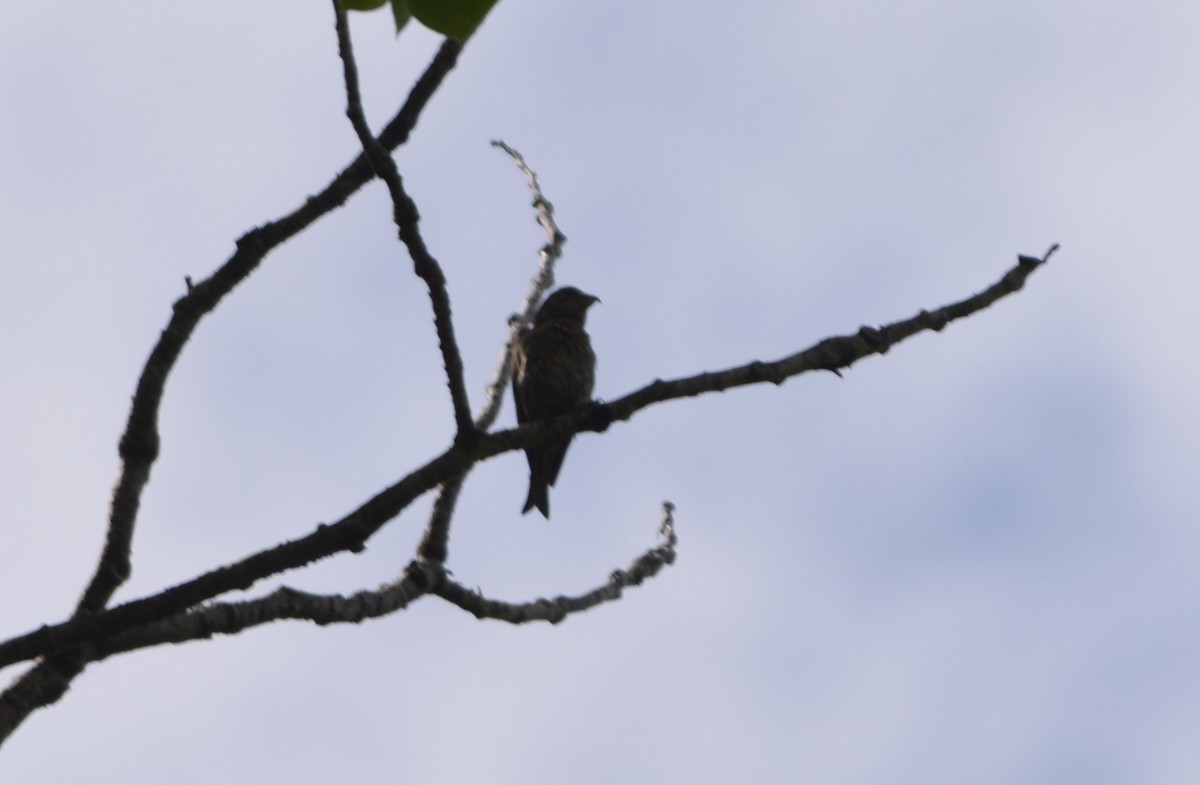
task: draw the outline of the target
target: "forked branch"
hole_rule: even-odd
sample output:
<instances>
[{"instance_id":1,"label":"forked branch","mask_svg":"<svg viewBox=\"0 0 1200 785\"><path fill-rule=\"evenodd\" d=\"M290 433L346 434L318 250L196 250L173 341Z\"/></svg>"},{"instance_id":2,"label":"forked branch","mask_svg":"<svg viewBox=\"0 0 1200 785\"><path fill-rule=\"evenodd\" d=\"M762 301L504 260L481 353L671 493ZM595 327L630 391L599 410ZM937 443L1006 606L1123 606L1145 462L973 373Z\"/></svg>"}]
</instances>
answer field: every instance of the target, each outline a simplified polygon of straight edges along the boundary
<instances>
[{"instance_id":1,"label":"forked branch","mask_svg":"<svg viewBox=\"0 0 1200 785\"><path fill-rule=\"evenodd\" d=\"M906 338L926 330L942 330L949 322L966 317L1021 289L1028 276L1048 259L1058 246L1054 246L1041 258L1021 256L1017 266L986 290L961 301L878 328L863 328L854 334L828 338L803 351L773 362L753 362L739 367L667 381L658 380L609 403L595 405L558 418L485 434L470 445L456 444L332 524L322 525L308 535L273 547L153 595L93 615L43 627L0 644L0 667L89 642L98 642L136 626L155 623L231 591L246 589L258 581L342 551L359 551L365 542L416 498L483 461L503 453L545 443L568 433L605 430L613 421L626 421L643 409L656 403L760 383L780 384L788 378L810 371L840 371L866 356L883 353Z\"/></svg>"},{"instance_id":2,"label":"forked branch","mask_svg":"<svg viewBox=\"0 0 1200 785\"><path fill-rule=\"evenodd\" d=\"M971 315L1014 292L1058 249L1055 244L1040 258L1021 256L1016 267L983 292L903 321L828 338L787 357L667 381L657 380L612 402L597 403L561 417L492 433L487 432L507 383L505 358L478 421L471 418L444 273L421 239L418 213L388 150L406 140L421 111L457 59L461 45L447 40L409 96L404 106L377 139L368 129L358 93L357 75L344 12L334 0L338 38L346 78L348 114L364 152L327 187L289 215L249 231L238 240L236 252L207 279L188 283L140 376L120 448L122 469L114 490L106 544L93 577L70 618L0 643L0 666L41 658L0 695L0 742L35 709L55 702L89 663L131 649L236 632L283 618L308 620L318 624L358 621L399 611L421 597L434 594L477 616L517 623L539 620L555 623L570 615L618 598L625 587L637 585L675 559L675 539L671 505L664 504L663 542L594 590L579 596L511 603L488 598L451 579L444 568L449 523L460 482L475 465L502 453L538 446L571 433L604 430L653 404L760 383L778 383L814 369L839 373L864 357L882 353L909 337ZM457 424L456 439L447 449L338 520L157 593L110 608L111 597L131 572L130 546L142 494L159 451L158 415L167 379L198 323L255 270L270 251L340 205L375 173L388 185L399 235L428 290ZM341 552L359 552L374 534L422 495L438 486L444 488L419 555L396 581L380 589L350 595L314 595L285 588L246 602L215 602L223 595ZM530 177L537 209L549 236L531 293L532 305L551 283L553 264L564 240L532 173L517 153L501 143Z\"/></svg>"}]
</instances>

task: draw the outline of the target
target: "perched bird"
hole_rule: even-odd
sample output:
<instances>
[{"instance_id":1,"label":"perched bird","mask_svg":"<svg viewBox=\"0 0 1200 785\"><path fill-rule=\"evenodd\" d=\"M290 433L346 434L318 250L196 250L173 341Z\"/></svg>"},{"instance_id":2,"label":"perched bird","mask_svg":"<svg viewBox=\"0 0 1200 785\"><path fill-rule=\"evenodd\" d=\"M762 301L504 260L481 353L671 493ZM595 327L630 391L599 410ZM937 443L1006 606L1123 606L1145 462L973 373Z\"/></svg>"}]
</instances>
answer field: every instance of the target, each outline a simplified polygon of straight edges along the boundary
<instances>
[{"instance_id":1,"label":"perched bird","mask_svg":"<svg viewBox=\"0 0 1200 785\"><path fill-rule=\"evenodd\" d=\"M536 316L532 327L521 332L513 346L513 389L518 423L522 424L563 415L590 401L593 388L596 358L584 327L588 308L600 299L573 287L564 287L551 294L543 303ZM549 487L554 485L573 436L567 437L526 450L530 473L530 487L522 513L526 513L535 507L549 519Z\"/></svg>"}]
</instances>

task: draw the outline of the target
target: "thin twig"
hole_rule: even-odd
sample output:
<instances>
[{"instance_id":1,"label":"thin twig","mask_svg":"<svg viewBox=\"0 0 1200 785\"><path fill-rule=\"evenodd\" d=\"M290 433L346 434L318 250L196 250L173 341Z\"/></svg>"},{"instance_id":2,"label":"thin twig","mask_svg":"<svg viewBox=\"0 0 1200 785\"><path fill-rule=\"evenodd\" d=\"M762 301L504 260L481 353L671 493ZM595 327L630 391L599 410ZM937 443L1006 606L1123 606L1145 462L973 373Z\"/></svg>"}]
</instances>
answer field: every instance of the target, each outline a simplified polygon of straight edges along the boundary
<instances>
[{"instance_id":1,"label":"thin twig","mask_svg":"<svg viewBox=\"0 0 1200 785\"><path fill-rule=\"evenodd\" d=\"M443 563L448 559L449 532L455 509L468 473L464 472L448 479L439 486L439 490L430 513L429 521L417 550L418 558Z\"/></svg>"},{"instance_id":2,"label":"thin twig","mask_svg":"<svg viewBox=\"0 0 1200 785\"><path fill-rule=\"evenodd\" d=\"M527 179L539 225L545 230L548 239L539 251L539 265L519 314L510 319L510 334L495 374L486 389L486 401L477 423L485 430L493 424L498 413L510 378L513 343L521 328L530 322L537 307L545 293L553 286L555 278L555 264L562 255L562 247L567 240L555 221L553 205L544 195L535 172L529 167L521 153L500 140L494 140L490 143L507 153Z\"/></svg>"},{"instance_id":3,"label":"thin twig","mask_svg":"<svg viewBox=\"0 0 1200 785\"><path fill-rule=\"evenodd\" d=\"M675 532L673 515L674 505L665 501L662 506L663 518L660 530L663 540L661 544L643 554L625 570L615 570L604 585L578 596L559 596L552 599L540 599L524 603L512 603L491 599L448 578L441 581L432 592L481 619L489 618L516 624L542 620L556 625L571 614L580 613L603 603L620 599L625 588L639 585L675 560L677 539Z\"/></svg>"},{"instance_id":4,"label":"thin twig","mask_svg":"<svg viewBox=\"0 0 1200 785\"><path fill-rule=\"evenodd\" d=\"M401 176L390 154L369 129L361 102L357 73L347 17L340 0L332 0L335 12L339 54L342 59L347 98L347 115L376 174L387 185L393 206L393 217L401 240L407 248L414 265L414 272L425 282L432 305L435 325L455 415L458 440L471 440L475 433L465 381L461 355L454 332L450 302L444 273L441 266L428 250L419 229L419 213L415 203L405 190Z\"/></svg>"}]
</instances>

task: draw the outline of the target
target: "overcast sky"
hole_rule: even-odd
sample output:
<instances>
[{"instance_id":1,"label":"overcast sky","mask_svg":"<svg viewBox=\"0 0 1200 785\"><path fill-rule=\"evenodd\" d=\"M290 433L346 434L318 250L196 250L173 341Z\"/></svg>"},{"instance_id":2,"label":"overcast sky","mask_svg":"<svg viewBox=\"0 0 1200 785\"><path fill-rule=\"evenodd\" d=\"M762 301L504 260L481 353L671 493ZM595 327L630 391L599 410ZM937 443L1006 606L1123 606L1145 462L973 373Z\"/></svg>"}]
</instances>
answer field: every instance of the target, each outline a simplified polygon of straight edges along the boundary
<instances>
[{"instance_id":1,"label":"overcast sky","mask_svg":"<svg viewBox=\"0 0 1200 785\"><path fill-rule=\"evenodd\" d=\"M599 358L597 396L614 399L653 380L783 356L829 336L910 316L983 290L1025 254L1063 249L1020 293L939 334L924 334L846 371L653 407L608 432L577 438L553 495L554 521L520 515L528 469L518 453L479 466L461 499L448 565L462 583L511 601L587 591L656 542L662 499L677 504L679 561L620 600L553 627L482 622L434 598L360 627L281 623L228 638L125 655L89 668L60 703L31 717L0 751L0 783L281 783L837 783L841 785L1192 784L1200 780L1200 380L1196 360L1197 224L1200 207L1200 5L1182 0L1040 2L572 2L503 0L471 43L397 159L448 279L474 407L479 405L542 245L522 176L488 141L503 137L535 166L569 241L557 277L603 297L588 323ZM116 446L139 370L189 277L210 275L245 230L289 212L355 155L327 2L0 4L0 300L1 638L66 618L96 564L117 464ZM447 446L453 425L424 291L396 237L379 183L279 250L199 328L165 390L161 452L138 519L132 579L116 600L143 596L336 519ZM377 127L393 113L439 43L414 25L396 40L384 12L354 19L368 114ZM256 597L279 585L347 594L391 580L410 558L431 500L426 496L354 556L346 555L253 588Z\"/></svg>"}]
</instances>

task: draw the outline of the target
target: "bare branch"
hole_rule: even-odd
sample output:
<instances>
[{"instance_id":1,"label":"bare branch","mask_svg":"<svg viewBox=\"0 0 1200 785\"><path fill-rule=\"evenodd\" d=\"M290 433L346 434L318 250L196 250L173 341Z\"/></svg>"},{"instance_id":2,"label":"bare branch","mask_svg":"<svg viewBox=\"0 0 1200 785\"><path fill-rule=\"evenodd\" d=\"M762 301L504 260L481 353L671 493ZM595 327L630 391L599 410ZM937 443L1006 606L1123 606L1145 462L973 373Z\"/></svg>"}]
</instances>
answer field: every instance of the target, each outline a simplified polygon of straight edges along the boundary
<instances>
[{"instance_id":1,"label":"bare branch","mask_svg":"<svg viewBox=\"0 0 1200 785\"><path fill-rule=\"evenodd\" d=\"M638 585L675 559L674 505L663 502L662 543L636 559L626 571L616 570L606 585L575 599L565 597L517 605L488 600L451 582L441 563L419 559L409 564L399 579L374 591L359 591L350 596L313 594L284 586L261 598L246 601L210 603L153 623L133 628L107 638L95 646L73 648L74 660L57 655L49 659L54 664L34 666L47 673L38 683L57 685L52 695L40 696L52 703L64 694L70 679L86 665L126 652L162 645L209 639L216 635L233 635L256 626L283 620L306 620L321 625L360 622L401 611L423 596L436 593L477 614L517 622L539 620L559 622L566 614L579 612L606 601L618 599L624 587ZM9 706L21 696L14 694L0 701L0 724L2 728ZM461 601L450 599L465 594L471 598ZM69 667L69 678L61 672Z\"/></svg>"},{"instance_id":2,"label":"bare branch","mask_svg":"<svg viewBox=\"0 0 1200 785\"><path fill-rule=\"evenodd\" d=\"M479 592L470 590L447 577L431 591L437 595L481 619L490 618L514 624L521 624L533 621L546 621L556 625L569 615L587 610L603 603L621 599L624 588L638 585L657 574L662 567L673 563L676 556L675 547L677 543L673 518L674 504L663 502L663 521L660 528L663 542L634 561L627 570L614 570L607 583L587 593L573 597L562 596L516 604L487 598Z\"/></svg>"},{"instance_id":3,"label":"bare branch","mask_svg":"<svg viewBox=\"0 0 1200 785\"><path fill-rule=\"evenodd\" d=\"M417 552L419 558L444 563L448 557L449 530L458 499L467 476L467 471L446 480L441 485L430 514L430 519Z\"/></svg>"},{"instance_id":4,"label":"bare branch","mask_svg":"<svg viewBox=\"0 0 1200 785\"><path fill-rule=\"evenodd\" d=\"M101 641L121 631L167 618L229 591L247 588L256 581L340 552L361 550L368 538L416 498L435 486L465 472L470 466L505 452L542 444L568 433L605 430L613 421L630 419L636 412L655 403L764 382L779 384L791 377L812 370L838 371L871 354L881 354L904 339L924 330L940 330L953 320L966 317L1021 289L1027 277L1058 249L1054 245L1042 259L1024 256L999 282L970 298L879 328L862 328L856 334L825 339L808 349L775 362L754 362L736 368L669 381L656 381L613 402L585 407L569 415L483 435L472 445L455 445L335 523L321 526L310 535L261 552L150 597L134 601L91 616L78 617L0 643L0 667L84 643ZM455 596L453 589L443 590Z\"/></svg>"},{"instance_id":5,"label":"bare branch","mask_svg":"<svg viewBox=\"0 0 1200 785\"><path fill-rule=\"evenodd\" d=\"M172 316L146 362L136 388L127 424L118 447L123 466L114 488L105 545L92 578L79 600L74 617L82 628L88 628L131 573L130 548L142 494L159 453L158 415L165 385L185 345L203 317L215 309L222 299L248 277L270 251L345 203L347 199L374 176L365 154L360 154L320 192L291 213L250 230L237 241L236 252L207 279L196 284L186 275L186 295L174 304ZM91 656L85 652L60 653L24 673L0 695L0 743L34 710L58 699ZM380 134L381 145L390 150L406 142L427 103L456 64L461 48L461 43L447 38L410 92L404 104ZM75 643L95 639L76 635ZM28 641L29 635L9 642ZM62 664L78 662L78 669Z\"/></svg>"},{"instance_id":6,"label":"bare branch","mask_svg":"<svg viewBox=\"0 0 1200 785\"><path fill-rule=\"evenodd\" d=\"M461 473L478 460L465 448L456 446L366 502L334 524L320 524L312 533L251 555L235 563L218 568L151 596L125 603L92 615L78 616L57 625L48 625L0 644L0 666L61 650L79 644L103 640L119 632L166 619L228 592L247 589L259 580L314 562L339 552L360 552L369 538L415 499L449 477Z\"/></svg>"},{"instance_id":7,"label":"bare branch","mask_svg":"<svg viewBox=\"0 0 1200 785\"><path fill-rule=\"evenodd\" d=\"M394 222L414 264L414 271L426 284L433 309L435 325L455 414L458 441L474 439L475 429L471 416L460 351L455 337L449 297L444 273L440 265L428 250L419 229L419 214L415 203L404 189L402 178L389 152L374 136L367 125L360 98L357 73L346 13L339 0L333 0L340 57L342 58L348 105L346 112L375 173L387 185L392 201Z\"/></svg>"},{"instance_id":8,"label":"bare branch","mask_svg":"<svg viewBox=\"0 0 1200 785\"><path fill-rule=\"evenodd\" d=\"M319 194L309 198L294 212L249 231L237 241L237 250L211 277L196 284L189 280L186 295L174 304L172 317L150 355L138 381L125 431L118 446L123 468L114 489L106 543L94 576L78 603L79 612L95 612L106 606L113 593L131 574L130 547L142 493L159 452L158 415L165 384L183 348L202 318L213 310L225 296L250 275L269 252L342 204L373 176L364 154L356 158ZM406 142L424 107L457 61L462 45L447 39L411 91L404 105L381 134L381 143L390 149Z\"/></svg>"},{"instance_id":9,"label":"bare branch","mask_svg":"<svg viewBox=\"0 0 1200 785\"><path fill-rule=\"evenodd\" d=\"M321 596L282 587L265 597L244 602L216 603L181 613L152 624L136 627L107 639L99 645L80 646L47 658L30 669L0 697L0 740L6 739L33 710L55 703L65 694L71 682L89 664L118 654L165 644L207 639L217 634L232 635L251 627L283 619L306 619L321 625L336 623L356 623L402 610L421 597L445 575L439 564L413 562L398 580L375 591L360 591L349 597L338 595Z\"/></svg>"},{"instance_id":10,"label":"bare branch","mask_svg":"<svg viewBox=\"0 0 1200 785\"><path fill-rule=\"evenodd\" d=\"M1020 256L1018 266L982 293L899 322L826 339L788 357L667 381L658 380L611 403L596 403L557 419L489 434L507 390L512 339L554 281L554 265L565 241L535 175L518 152L497 140L528 178L540 224L549 235L522 314L512 319L510 339L479 416L472 420L444 271L423 242L417 205L407 192L390 150L406 141L428 101L456 63L462 45L448 39L412 89L403 107L376 138L366 123L346 15L334 0L339 50L344 66L348 114L363 151L324 190L290 213L250 230L237 240L235 252L204 281L185 277L186 288L141 372L119 448L122 466L113 491L106 542L94 573L69 620L0 643L0 665L41 658L0 695L0 743L36 709L57 702L89 663L133 649L236 632L281 619L304 619L320 624L353 623L403 610L420 597L433 593L477 616L516 624L539 620L557 623L567 616L619 598L625 587L639 585L675 559L673 505L663 503L662 543L612 575L606 584L579 596L511 603L490 599L451 580L444 569L450 521L465 475L479 462L508 451L528 448L584 430L601 431L653 404L763 382L778 384L812 369L839 372L871 354L881 354L911 336L971 315L1022 288L1028 276L1058 249L1053 245L1042 258ZM375 175L388 186L398 233L428 291L458 431L452 446L336 522L154 594L109 609L114 594L132 573L131 544L143 494L160 451L158 417L167 381L198 323L255 270L271 251L341 205ZM219 596L340 552L360 552L373 535L421 495L440 484L442 488L417 560L394 582L375 591L319 596L284 587L260 598L238 602L213 602Z\"/></svg>"},{"instance_id":11,"label":"bare branch","mask_svg":"<svg viewBox=\"0 0 1200 785\"><path fill-rule=\"evenodd\" d=\"M445 571L439 564L419 561L410 564L399 579L374 591L359 591L350 596L314 594L283 586L266 596L244 602L212 603L153 624L135 628L112 637L96 648L92 661L98 661L122 653L169 643L174 644L210 638L215 635L233 635L249 628L281 620L308 620L320 625L343 623L359 623L367 619L385 616L405 609L412 603L429 593L429 588L442 580Z\"/></svg>"},{"instance_id":12,"label":"bare branch","mask_svg":"<svg viewBox=\"0 0 1200 785\"><path fill-rule=\"evenodd\" d=\"M927 330L940 331L950 322L967 317L991 305L998 300L1021 289L1029 275L1048 260L1059 247L1055 243L1042 258L1020 256L1016 267L1007 272L1002 279L981 293L931 311L922 311L912 318L877 328L863 327L855 334L828 338L805 350L773 362L755 361L739 367L668 381L657 380L645 387L605 405L612 420L625 420L651 404L754 384L768 382L779 385L791 377L810 371L825 370L838 374L859 360L874 354L884 354L893 346L916 334ZM582 425L592 420L592 429L603 430L595 415L575 414L570 419Z\"/></svg>"},{"instance_id":13,"label":"bare branch","mask_svg":"<svg viewBox=\"0 0 1200 785\"><path fill-rule=\"evenodd\" d=\"M0 743L7 739L34 710L53 704L66 694L72 681L82 672L88 661L87 650L85 646L63 654L46 658L25 672L0 695Z\"/></svg>"}]
</instances>

